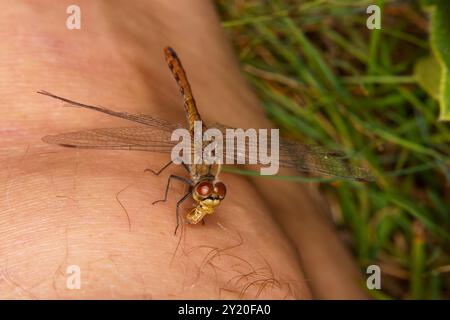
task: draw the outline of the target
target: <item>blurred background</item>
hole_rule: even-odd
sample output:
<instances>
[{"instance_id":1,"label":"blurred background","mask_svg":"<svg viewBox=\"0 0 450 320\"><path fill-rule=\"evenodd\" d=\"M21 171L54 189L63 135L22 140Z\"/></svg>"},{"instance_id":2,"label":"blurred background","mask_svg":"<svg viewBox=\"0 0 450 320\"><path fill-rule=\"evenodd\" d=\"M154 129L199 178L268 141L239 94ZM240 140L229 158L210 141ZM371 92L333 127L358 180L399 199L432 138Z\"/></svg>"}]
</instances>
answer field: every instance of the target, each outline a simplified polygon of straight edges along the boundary
<instances>
[{"instance_id":1,"label":"blurred background","mask_svg":"<svg viewBox=\"0 0 450 320\"><path fill-rule=\"evenodd\" d=\"M381 290L369 290L368 294L377 299L450 299L450 151L450 83L448 69L450 65L450 1L349 1L313 0L307 1L215 0L224 29L232 42L244 73L263 105L267 114L283 132L304 142L342 150L349 154L355 163L370 168L376 178L376 182L365 185L342 181L320 181L320 188L327 197L332 209L332 215L341 237L353 253L364 274L368 265L379 265L382 273ZM381 28L369 30L366 24L371 15L365 11L374 4L381 8ZM299 183L310 183L309 179L298 177Z\"/></svg>"}]
</instances>

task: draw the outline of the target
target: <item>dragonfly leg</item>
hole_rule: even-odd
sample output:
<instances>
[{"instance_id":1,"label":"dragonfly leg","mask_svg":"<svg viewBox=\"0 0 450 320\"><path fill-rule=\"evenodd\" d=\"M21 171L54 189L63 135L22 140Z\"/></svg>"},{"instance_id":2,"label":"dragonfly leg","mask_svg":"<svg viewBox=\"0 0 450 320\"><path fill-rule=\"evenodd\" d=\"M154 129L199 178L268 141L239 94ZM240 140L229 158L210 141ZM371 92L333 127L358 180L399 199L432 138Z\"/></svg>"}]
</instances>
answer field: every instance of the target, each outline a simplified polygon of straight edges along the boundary
<instances>
[{"instance_id":1,"label":"dragonfly leg","mask_svg":"<svg viewBox=\"0 0 450 320\"><path fill-rule=\"evenodd\" d=\"M148 168L143 171L145 172L150 172L154 174L154 175L158 175L162 172L173 163L172 159L171 161L164 165L159 171L155 171L152 169Z\"/></svg>"},{"instance_id":2,"label":"dragonfly leg","mask_svg":"<svg viewBox=\"0 0 450 320\"><path fill-rule=\"evenodd\" d=\"M156 171L155 171L152 169L148 168L143 171L145 172L150 172L154 174L154 175L158 175L162 172L172 164L174 164L173 163L172 159L171 161L164 165L160 170ZM185 169L189 172L189 169L185 163L181 163Z\"/></svg>"},{"instance_id":3,"label":"dragonfly leg","mask_svg":"<svg viewBox=\"0 0 450 320\"><path fill-rule=\"evenodd\" d=\"M171 180L174 179L181 181L191 186L192 184L192 182L190 180L183 177L174 175L170 175L168 179L165 191L164 198L153 202L153 205L159 202L166 202L167 200L168 192Z\"/></svg>"},{"instance_id":4,"label":"dragonfly leg","mask_svg":"<svg viewBox=\"0 0 450 320\"><path fill-rule=\"evenodd\" d=\"M190 173L189 167L183 162L181 163L184 168L185 168L188 173Z\"/></svg>"},{"instance_id":5,"label":"dragonfly leg","mask_svg":"<svg viewBox=\"0 0 450 320\"><path fill-rule=\"evenodd\" d=\"M191 192L189 192L183 196L177 203L176 208L176 229L175 227L174 235L176 235L177 230L179 226L180 215L179 212L179 208L183 202L187 199L188 199L191 194Z\"/></svg>"}]
</instances>

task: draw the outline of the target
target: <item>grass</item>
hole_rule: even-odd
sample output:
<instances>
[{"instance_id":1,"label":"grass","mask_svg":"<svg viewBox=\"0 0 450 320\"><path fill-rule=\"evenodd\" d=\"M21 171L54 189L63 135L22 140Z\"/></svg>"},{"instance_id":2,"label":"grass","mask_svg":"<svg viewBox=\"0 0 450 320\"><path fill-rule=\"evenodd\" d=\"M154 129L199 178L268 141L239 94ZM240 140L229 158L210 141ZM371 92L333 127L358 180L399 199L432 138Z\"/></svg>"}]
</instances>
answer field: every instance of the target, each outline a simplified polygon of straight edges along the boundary
<instances>
[{"instance_id":1,"label":"grass","mask_svg":"<svg viewBox=\"0 0 450 320\"><path fill-rule=\"evenodd\" d=\"M268 116L287 134L304 142L343 150L352 156L355 164L362 164L371 170L376 178L375 182L365 185L342 181L314 180L296 177L289 178L302 182L321 182L320 187L333 203L333 216L341 234L352 240L349 244L364 274L370 264L380 265L382 273L382 290L367 291L376 299L435 299L450 298L450 169L450 127L448 123L438 121L439 113L438 103L417 85L412 73L417 60L430 54L428 42L427 17L416 1L341 1L321 0L299 1L221 1L215 1L225 30L229 34L248 80L262 101ZM366 7L374 3L383 7L381 30L366 29Z\"/></svg>"}]
</instances>

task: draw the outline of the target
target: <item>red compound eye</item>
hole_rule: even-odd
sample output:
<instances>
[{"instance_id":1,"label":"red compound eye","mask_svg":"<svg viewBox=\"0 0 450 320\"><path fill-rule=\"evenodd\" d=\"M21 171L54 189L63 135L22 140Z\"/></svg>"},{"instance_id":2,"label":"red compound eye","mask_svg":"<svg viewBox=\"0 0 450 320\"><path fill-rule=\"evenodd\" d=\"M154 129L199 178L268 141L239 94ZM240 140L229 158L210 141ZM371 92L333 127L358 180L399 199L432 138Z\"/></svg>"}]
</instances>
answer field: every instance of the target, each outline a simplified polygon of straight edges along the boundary
<instances>
[{"instance_id":1,"label":"red compound eye","mask_svg":"<svg viewBox=\"0 0 450 320\"><path fill-rule=\"evenodd\" d=\"M207 197L211 194L213 190L213 186L211 182L207 181L205 181L198 184L195 189L197 194L201 196L202 197Z\"/></svg>"},{"instance_id":2,"label":"red compound eye","mask_svg":"<svg viewBox=\"0 0 450 320\"><path fill-rule=\"evenodd\" d=\"M214 187L214 191L218 194L219 198L222 199L225 197L226 193L226 188L225 184L221 182L217 182Z\"/></svg>"}]
</instances>

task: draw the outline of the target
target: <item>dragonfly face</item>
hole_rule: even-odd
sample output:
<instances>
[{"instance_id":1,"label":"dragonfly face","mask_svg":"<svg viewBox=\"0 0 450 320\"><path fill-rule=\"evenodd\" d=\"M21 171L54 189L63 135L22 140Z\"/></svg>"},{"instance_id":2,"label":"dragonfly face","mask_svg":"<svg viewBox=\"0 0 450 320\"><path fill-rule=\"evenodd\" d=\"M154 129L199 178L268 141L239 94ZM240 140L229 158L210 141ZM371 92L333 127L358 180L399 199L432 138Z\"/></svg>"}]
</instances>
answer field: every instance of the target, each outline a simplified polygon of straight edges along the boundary
<instances>
[{"instance_id":1,"label":"dragonfly face","mask_svg":"<svg viewBox=\"0 0 450 320\"><path fill-rule=\"evenodd\" d=\"M199 181L193 188L192 193L193 199L197 202L194 208L188 213L186 217L186 221L191 224L196 224L201 221L202 221L205 216L213 213L216 206L218 206L225 197L226 193L226 189L225 184L219 181L215 181L214 179L205 178L205 179Z\"/></svg>"}]
</instances>

